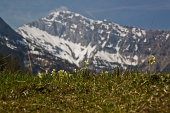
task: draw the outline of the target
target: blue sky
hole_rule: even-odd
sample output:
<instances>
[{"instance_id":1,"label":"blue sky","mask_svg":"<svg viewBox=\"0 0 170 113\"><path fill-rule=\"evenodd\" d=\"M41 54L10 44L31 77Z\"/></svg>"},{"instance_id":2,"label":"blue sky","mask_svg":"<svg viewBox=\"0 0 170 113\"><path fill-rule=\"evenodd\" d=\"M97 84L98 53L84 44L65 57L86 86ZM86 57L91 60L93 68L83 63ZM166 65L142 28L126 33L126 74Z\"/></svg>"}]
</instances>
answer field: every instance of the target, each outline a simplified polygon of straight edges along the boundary
<instances>
[{"instance_id":1,"label":"blue sky","mask_svg":"<svg viewBox=\"0 0 170 113\"><path fill-rule=\"evenodd\" d=\"M0 17L1 17L14 29L16 29L24 24L43 17L48 15L50 12L60 8L68 9L70 11L78 13L86 17L97 20L101 20L105 19L112 22L122 25L127 26L133 26L144 29L153 29L166 30L170 30L170 0L0 0ZM151 28L151 25L152 21L153 23Z\"/></svg>"}]
</instances>

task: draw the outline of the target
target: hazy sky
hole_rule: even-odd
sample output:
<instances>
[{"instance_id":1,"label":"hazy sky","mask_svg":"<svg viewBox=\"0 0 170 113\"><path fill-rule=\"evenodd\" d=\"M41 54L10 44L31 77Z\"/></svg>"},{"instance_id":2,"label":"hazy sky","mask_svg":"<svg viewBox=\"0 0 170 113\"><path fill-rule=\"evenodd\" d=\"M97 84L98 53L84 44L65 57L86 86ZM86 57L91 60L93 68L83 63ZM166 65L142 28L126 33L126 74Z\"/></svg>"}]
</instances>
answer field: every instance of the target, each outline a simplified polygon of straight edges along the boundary
<instances>
[{"instance_id":1,"label":"hazy sky","mask_svg":"<svg viewBox=\"0 0 170 113\"><path fill-rule=\"evenodd\" d=\"M54 9L63 8L67 9L70 11L78 13L86 17L97 20L101 20L105 19L112 22L122 25L127 26L133 26L145 29L149 29L151 28L151 24L153 21L152 28L152 29L169 30L170 30L170 0L0 0L0 17L2 17L12 28L16 29L24 24L43 17L48 15L50 12L56 10Z\"/></svg>"}]
</instances>

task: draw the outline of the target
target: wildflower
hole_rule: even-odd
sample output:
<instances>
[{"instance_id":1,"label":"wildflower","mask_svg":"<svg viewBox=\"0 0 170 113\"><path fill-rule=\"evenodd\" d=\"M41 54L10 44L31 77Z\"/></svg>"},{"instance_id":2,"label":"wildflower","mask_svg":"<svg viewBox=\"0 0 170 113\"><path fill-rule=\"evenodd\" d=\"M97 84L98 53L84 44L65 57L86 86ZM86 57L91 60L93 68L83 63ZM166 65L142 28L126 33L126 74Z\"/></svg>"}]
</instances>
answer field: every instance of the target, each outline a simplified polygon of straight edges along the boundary
<instances>
[{"instance_id":1,"label":"wildflower","mask_svg":"<svg viewBox=\"0 0 170 113\"><path fill-rule=\"evenodd\" d=\"M73 69L73 72L76 73L78 71L75 69Z\"/></svg>"},{"instance_id":2,"label":"wildflower","mask_svg":"<svg viewBox=\"0 0 170 113\"><path fill-rule=\"evenodd\" d=\"M88 61L84 61L84 67L85 67L89 64Z\"/></svg>"},{"instance_id":3,"label":"wildflower","mask_svg":"<svg viewBox=\"0 0 170 113\"><path fill-rule=\"evenodd\" d=\"M39 78L42 79L43 74L39 72L38 75Z\"/></svg>"},{"instance_id":4,"label":"wildflower","mask_svg":"<svg viewBox=\"0 0 170 113\"><path fill-rule=\"evenodd\" d=\"M67 76L71 77L74 75L70 74Z\"/></svg>"},{"instance_id":5,"label":"wildflower","mask_svg":"<svg viewBox=\"0 0 170 113\"><path fill-rule=\"evenodd\" d=\"M149 64L153 64L155 61L155 57L152 55L151 55L149 60Z\"/></svg>"},{"instance_id":6,"label":"wildflower","mask_svg":"<svg viewBox=\"0 0 170 113\"><path fill-rule=\"evenodd\" d=\"M68 75L66 71L64 71L64 76L67 76Z\"/></svg>"},{"instance_id":7,"label":"wildflower","mask_svg":"<svg viewBox=\"0 0 170 113\"><path fill-rule=\"evenodd\" d=\"M55 76L56 74L56 70L54 68L52 72L51 71L51 76Z\"/></svg>"},{"instance_id":8,"label":"wildflower","mask_svg":"<svg viewBox=\"0 0 170 113\"><path fill-rule=\"evenodd\" d=\"M67 76L67 72L63 70L59 70L58 72L59 76Z\"/></svg>"},{"instance_id":9,"label":"wildflower","mask_svg":"<svg viewBox=\"0 0 170 113\"><path fill-rule=\"evenodd\" d=\"M104 74L107 75L108 75L108 71L105 71Z\"/></svg>"}]
</instances>

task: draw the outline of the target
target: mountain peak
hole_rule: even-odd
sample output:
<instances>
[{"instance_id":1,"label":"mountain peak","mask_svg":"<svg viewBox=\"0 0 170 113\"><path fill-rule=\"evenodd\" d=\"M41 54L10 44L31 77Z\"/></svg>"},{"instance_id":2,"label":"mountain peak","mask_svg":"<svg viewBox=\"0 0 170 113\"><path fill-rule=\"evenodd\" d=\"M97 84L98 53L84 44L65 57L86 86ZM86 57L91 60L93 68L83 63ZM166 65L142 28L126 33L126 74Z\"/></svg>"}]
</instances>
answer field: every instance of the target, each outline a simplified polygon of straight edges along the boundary
<instances>
[{"instance_id":1,"label":"mountain peak","mask_svg":"<svg viewBox=\"0 0 170 113\"><path fill-rule=\"evenodd\" d=\"M73 13L67 10L56 10L58 11L54 11L48 14L51 15L61 15L65 13Z\"/></svg>"},{"instance_id":2,"label":"mountain peak","mask_svg":"<svg viewBox=\"0 0 170 113\"><path fill-rule=\"evenodd\" d=\"M17 31L26 38L33 41L29 42L34 46L34 42L46 51L49 51L54 57L58 57L78 66L82 65L84 60L88 60L91 65L89 66L100 69L103 68L107 68L112 69L118 66L125 68L129 66L140 67L138 66L145 67L147 64L147 57L154 52L153 51L157 52L156 49L157 45L151 45L151 38L157 42L162 43L161 38L165 40L165 43L167 43L167 47L169 47L167 42L168 42L170 34L169 32L164 33L157 31L149 31L138 28L122 26L106 20L92 20L85 17L79 14L68 11L63 10L59 10L49 14L48 16L30 23L26 26L20 27ZM159 70L163 70L168 64L167 64ZM33 53L38 53L33 49ZM168 52L164 52L163 54L169 54Z\"/></svg>"},{"instance_id":3,"label":"mountain peak","mask_svg":"<svg viewBox=\"0 0 170 113\"><path fill-rule=\"evenodd\" d=\"M66 10L58 10L60 11L55 11L50 13L48 16L49 18L49 16L58 17L58 16L68 18L76 17L81 16L83 18L85 18L83 15L73 12Z\"/></svg>"}]
</instances>

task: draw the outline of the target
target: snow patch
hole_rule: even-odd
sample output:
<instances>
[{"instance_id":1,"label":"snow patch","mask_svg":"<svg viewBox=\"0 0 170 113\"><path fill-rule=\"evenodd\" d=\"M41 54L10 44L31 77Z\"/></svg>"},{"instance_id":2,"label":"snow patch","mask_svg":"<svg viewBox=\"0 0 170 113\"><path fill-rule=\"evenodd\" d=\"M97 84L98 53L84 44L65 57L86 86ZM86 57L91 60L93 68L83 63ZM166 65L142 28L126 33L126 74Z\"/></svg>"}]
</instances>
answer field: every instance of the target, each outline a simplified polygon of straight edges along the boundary
<instances>
[{"instance_id":1,"label":"snow patch","mask_svg":"<svg viewBox=\"0 0 170 113\"><path fill-rule=\"evenodd\" d=\"M132 33L135 34L136 32L136 28L132 28Z\"/></svg>"},{"instance_id":2,"label":"snow patch","mask_svg":"<svg viewBox=\"0 0 170 113\"><path fill-rule=\"evenodd\" d=\"M77 17L81 15L76 13L75 16L77 16Z\"/></svg>"},{"instance_id":3,"label":"snow patch","mask_svg":"<svg viewBox=\"0 0 170 113\"><path fill-rule=\"evenodd\" d=\"M133 57L134 61L133 61L130 59L128 59L124 56L122 56L118 53L110 53L103 51L98 51L96 55L94 56L97 57L98 57L102 60L104 60L111 63L117 63L121 64L122 67L124 67L123 64L128 65L132 65L136 66L138 63L138 57L136 55Z\"/></svg>"},{"instance_id":4,"label":"snow patch","mask_svg":"<svg viewBox=\"0 0 170 113\"><path fill-rule=\"evenodd\" d=\"M73 24L71 27L75 29L77 28L77 25Z\"/></svg>"},{"instance_id":5,"label":"snow patch","mask_svg":"<svg viewBox=\"0 0 170 113\"><path fill-rule=\"evenodd\" d=\"M130 44L129 44L125 50L129 50Z\"/></svg>"},{"instance_id":6,"label":"snow patch","mask_svg":"<svg viewBox=\"0 0 170 113\"><path fill-rule=\"evenodd\" d=\"M104 41L103 45L102 43L102 48L106 45L107 41Z\"/></svg>"},{"instance_id":7,"label":"snow patch","mask_svg":"<svg viewBox=\"0 0 170 113\"><path fill-rule=\"evenodd\" d=\"M106 38L101 36L100 36L102 41Z\"/></svg>"},{"instance_id":8,"label":"snow patch","mask_svg":"<svg viewBox=\"0 0 170 113\"><path fill-rule=\"evenodd\" d=\"M98 44L101 44L101 41L99 39Z\"/></svg>"},{"instance_id":9,"label":"snow patch","mask_svg":"<svg viewBox=\"0 0 170 113\"><path fill-rule=\"evenodd\" d=\"M128 34L123 33L120 34L121 37L124 37Z\"/></svg>"},{"instance_id":10,"label":"snow patch","mask_svg":"<svg viewBox=\"0 0 170 113\"><path fill-rule=\"evenodd\" d=\"M147 39L145 38L144 42L147 42Z\"/></svg>"},{"instance_id":11,"label":"snow patch","mask_svg":"<svg viewBox=\"0 0 170 113\"><path fill-rule=\"evenodd\" d=\"M145 35L146 35L146 31L145 30L141 30L142 34Z\"/></svg>"},{"instance_id":12,"label":"snow patch","mask_svg":"<svg viewBox=\"0 0 170 113\"><path fill-rule=\"evenodd\" d=\"M75 33L75 30L74 29L70 29L71 32Z\"/></svg>"},{"instance_id":13,"label":"snow patch","mask_svg":"<svg viewBox=\"0 0 170 113\"><path fill-rule=\"evenodd\" d=\"M38 51L32 51L34 50L30 51L32 54L38 55L42 55L42 53Z\"/></svg>"},{"instance_id":14,"label":"snow patch","mask_svg":"<svg viewBox=\"0 0 170 113\"><path fill-rule=\"evenodd\" d=\"M126 37L127 36L129 31L128 30L128 29L121 26L117 24L113 24L113 26L112 26L115 31L117 31L117 35L116 33L115 35L123 37Z\"/></svg>"},{"instance_id":15,"label":"snow patch","mask_svg":"<svg viewBox=\"0 0 170 113\"><path fill-rule=\"evenodd\" d=\"M35 43L43 48L42 52L44 50L50 51L49 52L52 54L57 57L68 60L70 63L74 63L78 66L80 65L78 64L86 59L92 58L91 57L95 54L93 53L95 50L96 46L94 46L92 47L90 43L87 47L82 46L80 43L78 44L71 42L67 40L62 39L64 38L60 38L57 36L53 36L49 34L46 32L34 27L31 27L31 28L27 25L24 26L19 28L18 31L19 32L20 32L25 36L27 37L23 37L31 40L32 40L32 43L37 42ZM32 51L31 52L35 54L40 54L39 52L35 51L34 50L33 44L31 45L29 45L29 47ZM27 31L28 35L24 35L24 30ZM73 55L74 54L76 58L74 60ZM60 49L55 49L58 48Z\"/></svg>"},{"instance_id":16,"label":"snow patch","mask_svg":"<svg viewBox=\"0 0 170 113\"><path fill-rule=\"evenodd\" d=\"M109 45L106 46L110 48L113 47L113 43L112 45L109 41Z\"/></svg>"},{"instance_id":17,"label":"snow patch","mask_svg":"<svg viewBox=\"0 0 170 113\"><path fill-rule=\"evenodd\" d=\"M90 26L91 30L94 30L94 26Z\"/></svg>"},{"instance_id":18,"label":"snow patch","mask_svg":"<svg viewBox=\"0 0 170 113\"><path fill-rule=\"evenodd\" d=\"M140 41L139 37L138 39L138 43Z\"/></svg>"},{"instance_id":19,"label":"snow patch","mask_svg":"<svg viewBox=\"0 0 170 113\"><path fill-rule=\"evenodd\" d=\"M103 30L98 30L98 33L102 34L103 32Z\"/></svg>"},{"instance_id":20,"label":"snow patch","mask_svg":"<svg viewBox=\"0 0 170 113\"><path fill-rule=\"evenodd\" d=\"M136 55L132 58L137 61L138 61L138 56Z\"/></svg>"},{"instance_id":21,"label":"snow patch","mask_svg":"<svg viewBox=\"0 0 170 113\"><path fill-rule=\"evenodd\" d=\"M166 35L166 41L169 37L169 34Z\"/></svg>"},{"instance_id":22,"label":"snow patch","mask_svg":"<svg viewBox=\"0 0 170 113\"><path fill-rule=\"evenodd\" d=\"M134 34L133 39L137 39L135 35Z\"/></svg>"},{"instance_id":23,"label":"snow patch","mask_svg":"<svg viewBox=\"0 0 170 113\"><path fill-rule=\"evenodd\" d=\"M145 32L139 29L133 28L132 29L132 33L136 36L141 37L142 35L141 31L142 32Z\"/></svg>"},{"instance_id":24,"label":"snow patch","mask_svg":"<svg viewBox=\"0 0 170 113\"><path fill-rule=\"evenodd\" d=\"M136 44L135 46L135 51L139 50L138 49L138 46Z\"/></svg>"},{"instance_id":25,"label":"snow patch","mask_svg":"<svg viewBox=\"0 0 170 113\"><path fill-rule=\"evenodd\" d=\"M103 21L98 21L100 20L96 21L97 24L101 24L102 22Z\"/></svg>"},{"instance_id":26,"label":"snow patch","mask_svg":"<svg viewBox=\"0 0 170 113\"><path fill-rule=\"evenodd\" d=\"M73 17L73 15L71 15L66 18L68 18L72 19Z\"/></svg>"},{"instance_id":27,"label":"snow patch","mask_svg":"<svg viewBox=\"0 0 170 113\"><path fill-rule=\"evenodd\" d=\"M8 43L6 44L7 46L8 47L12 49L17 49L17 47L15 47L15 46Z\"/></svg>"},{"instance_id":28,"label":"snow patch","mask_svg":"<svg viewBox=\"0 0 170 113\"><path fill-rule=\"evenodd\" d=\"M141 32L136 33L137 36L140 37L142 36Z\"/></svg>"}]
</instances>

